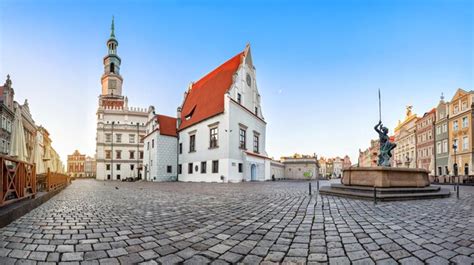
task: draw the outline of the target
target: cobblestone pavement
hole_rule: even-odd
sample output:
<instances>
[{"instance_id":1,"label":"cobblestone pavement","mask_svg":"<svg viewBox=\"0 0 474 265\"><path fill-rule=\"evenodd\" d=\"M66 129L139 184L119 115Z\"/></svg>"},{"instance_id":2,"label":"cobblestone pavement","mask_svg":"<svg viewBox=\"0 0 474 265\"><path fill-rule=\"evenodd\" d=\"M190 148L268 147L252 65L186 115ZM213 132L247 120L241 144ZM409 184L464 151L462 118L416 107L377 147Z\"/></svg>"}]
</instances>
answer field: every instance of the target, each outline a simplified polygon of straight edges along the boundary
<instances>
[{"instance_id":1,"label":"cobblestone pavement","mask_svg":"<svg viewBox=\"0 0 474 265\"><path fill-rule=\"evenodd\" d=\"M102 182L91 180L78 180L49 201L8 226L0 229L0 264L54 264L58 262L65 264L158 264L182 263L187 264L224 264L228 263L263 264L283 263L376 264L470 264L474 263L474 187L462 187L459 201L455 196L445 199L377 203L334 197L309 197L307 182L279 182L224 184L182 183L134 183Z\"/></svg>"}]
</instances>

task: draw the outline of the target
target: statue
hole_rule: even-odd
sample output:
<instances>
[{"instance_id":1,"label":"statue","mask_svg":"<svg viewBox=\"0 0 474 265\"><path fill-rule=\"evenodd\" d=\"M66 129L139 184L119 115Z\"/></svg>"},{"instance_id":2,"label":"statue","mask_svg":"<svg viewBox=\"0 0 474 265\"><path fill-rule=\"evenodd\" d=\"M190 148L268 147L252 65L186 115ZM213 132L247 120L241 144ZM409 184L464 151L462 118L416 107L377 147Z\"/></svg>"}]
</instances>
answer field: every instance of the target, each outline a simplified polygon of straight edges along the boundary
<instances>
[{"instance_id":1,"label":"statue","mask_svg":"<svg viewBox=\"0 0 474 265\"><path fill-rule=\"evenodd\" d=\"M390 167L390 160L392 156L391 151L396 147L395 143L390 142L390 137L388 136L388 132L389 132L388 128L383 126L381 119L381 103L380 88L378 92L379 100L379 120L378 124L374 127L375 131L379 134L379 142L380 146L377 165L380 166L386 167ZM410 108L407 108L407 116L409 111L411 115L411 105Z\"/></svg>"},{"instance_id":2,"label":"statue","mask_svg":"<svg viewBox=\"0 0 474 265\"><path fill-rule=\"evenodd\" d=\"M396 146L396 144L391 142L390 141L388 134L389 130L386 126L385 128L380 120L379 123L374 127L375 131L379 134L379 140L380 146L377 165L380 166L386 167L390 167L390 160L392 156L391 152Z\"/></svg>"}]
</instances>

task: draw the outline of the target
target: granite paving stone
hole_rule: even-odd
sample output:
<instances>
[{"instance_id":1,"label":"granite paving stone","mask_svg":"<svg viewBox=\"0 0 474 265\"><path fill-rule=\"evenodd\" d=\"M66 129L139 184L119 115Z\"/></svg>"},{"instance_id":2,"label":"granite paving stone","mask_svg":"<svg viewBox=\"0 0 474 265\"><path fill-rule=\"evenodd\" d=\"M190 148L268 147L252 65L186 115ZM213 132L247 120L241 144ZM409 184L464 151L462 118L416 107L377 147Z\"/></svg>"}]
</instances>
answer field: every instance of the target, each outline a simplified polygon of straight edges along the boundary
<instances>
[{"instance_id":1,"label":"granite paving stone","mask_svg":"<svg viewBox=\"0 0 474 265\"><path fill-rule=\"evenodd\" d=\"M462 186L460 200L454 197L432 200L380 202L375 205L370 201L328 196L318 196L316 191L309 197L307 182L289 181L232 183L226 184L170 182L163 183L141 182L115 182L88 180L77 180L47 202L8 225L0 229L0 264L154 264L236 264L267 264L284 263L316 264L320 263L341 264L471 264L474 258L474 187ZM321 181L321 185L329 185L329 181Z\"/></svg>"}]
</instances>

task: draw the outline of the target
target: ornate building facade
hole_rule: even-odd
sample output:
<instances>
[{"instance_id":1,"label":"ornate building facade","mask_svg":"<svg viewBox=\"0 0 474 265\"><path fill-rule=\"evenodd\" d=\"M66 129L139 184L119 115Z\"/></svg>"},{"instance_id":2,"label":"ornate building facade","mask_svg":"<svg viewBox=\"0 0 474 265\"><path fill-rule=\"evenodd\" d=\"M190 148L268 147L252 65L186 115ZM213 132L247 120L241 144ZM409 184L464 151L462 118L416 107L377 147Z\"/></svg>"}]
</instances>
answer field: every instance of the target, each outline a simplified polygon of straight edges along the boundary
<instances>
[{"instance_id":1,"label":"ornate building facade","mask_svg":"<svg viewBox=\"0 0 474 265\"><path fill-rule=\"evenodd\" d=\"M448 103L444 101L444 96L442 96L436 110L435 135L435 142L436 150L435 154L436 170L436 174L440 182L444 182L447 180L450 173L449 168L449 149L450 151L449 139L448 122L449 116Z\"/></svg>"},{"instance_id":2,"label":"ornate building facade","mask_svg":"<svg viewBox=\"0 0 474 265\"><path fill-rule=\"evenodd\" d=\"M434 108L426 113L416 121L416 132L417 142L416 146L417 156L417 167L422 168L427 170L432 177L435 173L436 162L435 157L435 131L436 109Z\"/></svg>"},{"instance_id":3,"label":"ornate building facade","mask_svg":"<svg viewBox=\"0 0 474 265\"><path fill-rule=\"evenodd\" d=\"M370 145L367 149L363 150L363 151L359 149L359 153L358 164L359 167L376 167L378 163L378 156L380 147L380 143L378 139L374 140L371 140ZM393 158L392 156L392 160L393 162Z\"/></svg>"},{"instance_id":4,"label":"ornate building facade","mask_svg":"<svg viewBox=\"0 0 474 265\"><path fill-rule=\"evenodd\" d=\"M12 82L9 75L7 75L7 78L3 86L0 86L0 117L1 115L0 124L1 122L0 131L0 154L6 155L9 153L11 140L12 126L15 114L14 107L14 90L12 87Z\"/></svg>"},{"instance_id":5,"label":"ornate building facade","mask_svg":"<svg viewBox=\"0 0 474 265\"><path fill-rule=\"evenodd\" d=\"M394 140L397 146L394 150L392 160L392 166L399 167L416 168L417 156L416 147L417 143L416 132L416 122L418 118L416 114L412 113L412 106L408 106L406 110L406 115L404 120L399 122L394 131Z\"/></svg>"},{"instance_id":6,"label":"ornate building facade","mask_svg":"<svg viewBox=\"0 0 474 265\"><path fill-rule=\"evenodd\" d=\"M319 165L318 160L316 155L302 155L296 154L290 157L282 157L281 160L284 166L284 174L287 179L300 180L304 180L315 179L319 178Z\"/></svg>"},{"instance_id":7,"label":"ornate building facade","mask_svg":"<svg viewBox=\"0 0 474 265\"><path fill-rule=\"evenodd\" d=\"M122 95L122 90L123 78L120 73L121 63L121 59L117 54L118 42L115 37L114 26L114 22L112 19L111 35L107 42L108 54L103 58L104 72L101 79L102 88L102 92L99 97L99 103L97 114L96 151L97 163L96 178L99 180L119 180L125 178L142 178L143 143L142 139L145 134L145 123L147 122L148 112L148 108L136 108L128 106L128 99Z\"/></svg>"},{"instance_id":8,"label":"ornate building facade","mask_svg":"<svg viewBox=\"0 0 474 265\"><path fill-rule=\"evenodd\" d=\"M456 162L458 166L458 172L460 176L469 175L474 173L473 167L474 151L472 129L473 125L472 118L474 114L474 103L473 99L474 95L474 91L466 91L462 89L458 89L454 96L448 104L449 114L448 122L449 140L451 147L449 150L450 158L452 159L448 166L449 170L454 173L453 166ZM453 149L455 145L457 148Z\"/></svg>"},{"instance_id":9,"label":"ornate building facade","mask_svg":"<svg viewBox=\"0 0 474 265\"><path fill-rule=\"evenodd\" d=\"M75 150L73 154L69 155L68 154L67 163L67 173L70 177L81 178L86 176L85 171L85 167L86 155L82 154L77 150Z\"/></svg>"}]
</instances>

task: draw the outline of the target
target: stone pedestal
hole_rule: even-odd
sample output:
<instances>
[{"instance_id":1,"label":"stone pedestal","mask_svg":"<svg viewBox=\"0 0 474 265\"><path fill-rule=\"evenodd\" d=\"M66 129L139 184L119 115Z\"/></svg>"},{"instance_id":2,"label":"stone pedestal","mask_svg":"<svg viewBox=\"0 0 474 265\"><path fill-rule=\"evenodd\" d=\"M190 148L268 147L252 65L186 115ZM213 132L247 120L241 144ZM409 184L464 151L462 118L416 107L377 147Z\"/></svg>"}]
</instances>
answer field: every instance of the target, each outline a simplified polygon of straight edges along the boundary
<instances>
[{"instance_id":1,"label":"stone pedestal","mask_svg":"<svg viewBox=\"0 0 474 265\"><path fill-rule=\"evenodd\" d=\"M350 186L361 186L382 188L411 187L426 187L430 185L428 174L429 172L423 169L403 168L379 167L352 167L354 168L345 169L343 173L342 184Z\"/></svg>"}]
</instances>

